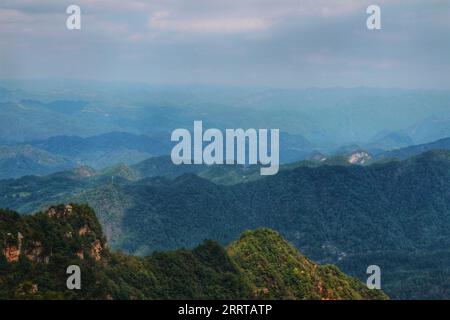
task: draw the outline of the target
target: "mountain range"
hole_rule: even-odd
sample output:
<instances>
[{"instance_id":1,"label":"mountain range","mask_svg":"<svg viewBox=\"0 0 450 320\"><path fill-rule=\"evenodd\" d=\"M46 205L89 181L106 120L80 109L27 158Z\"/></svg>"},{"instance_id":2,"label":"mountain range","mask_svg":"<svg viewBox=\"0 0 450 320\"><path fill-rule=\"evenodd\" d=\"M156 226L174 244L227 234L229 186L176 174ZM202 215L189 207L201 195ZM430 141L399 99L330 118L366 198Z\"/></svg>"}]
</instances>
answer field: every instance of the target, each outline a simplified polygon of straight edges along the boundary
<instances>
[{"instance_id":1,"label":"mountain range","mask_svg":"<svg viewBox=\"0 0 450 320\"><path fill-rule=\"evenodd\" d=\"M227 244L245 230L266 227L276 230L297 248L319 263L332 263L341 266L345 272L363 279L368 265L378 264L383 271L383 288L392 298L441 298L449 296L447 287L450 271L445 261L449 257L450 155L449 151L432 151L406 160L376 163L371 165L296 165L285 167L275 176L223 184L213 183L214 173L209 167L197 173L173 172L173 176L130 179L128 167L117 168L113 176L97 173L87 168L40 177L26 177L15 180L0 181L0 207L31 212L65 200L92 205L96 212L112 247L136 255L145 255L157 250L171 250L182 247L193 248L207 238ZM243 172L244 168L226 166L218 171L222 180L234 179L236 172ZM200 176L206 172L211 175L207 178Z\"/></svg>"},{"instance_id":2,"label":"mountain range","mask_svg":"<svg viewBox=\"0 0 450 320\"><path fill-rule=\"evenodd\" d=\"M0 140L21 143L34 140L41 140L62 135L87 137L113 132L128 132L139 135L167 134L178 128L190 128L194 120L202 120L207 127L223 129L228 128L277 128L292 135L300 135L317 148L330 148L354 142L375 144L383 149L404 147L407 140L412 140L414 144L429 142L450 136L450 115L447 102L449 98L448 91L430 90L412 90L369 88L280 89L272 88L240 88L209 86L155 86L133 83L110 83L91 81L43 81L23 81L18 83L1 81L0 109L3 113L0 122ZM396 134L396 140L382 135Z\"/></svg>"},{"instance_id":3,"label":"mountain range","mask_svg":"<svg viewBox=\"0 0 450 320\"><path fill-rule=\"evenodd\" d=\"M35 140L17 144L10 144L0 145L0 179L17 178L27 175L45 175L71 168L83 166L89 166L95 169L102 169L122 163L128 165L132 165L153 157L170 154L172 147L176 144L170 141L170 134L155 134L151 136L120 132L112 132L89 137L69 136L57 136L42 140ZM281 161L285 163L305 159L310 155L313 149L312 145L300 135L292 135L282 132L280 137Z\"/></svg>"},{"instance_id":4,"label":"mountain range","mask_svg":"<svg viewBox=\"0 0 450 320\"><path fill-rule=\"evenodd\" d=\"M150 170L159 166L158 170L149 174L138 174L140 178L158 175L173 176L172 171L193 172L199 172L199 168L177 169L167 161L168 157L163 156L171 153L172 143L164 134L160 134L152 136L138 135L122 132L111 132L104 134L84 138L77 136L58 136L42 140L36 140L18 144L7 143L0 146L0 179L17 178L28 175L36 175L41 176L83 166L88 166L98 170L103 169L107 170L120 164L131 166L138 170ZM431 150L441 149L450 150L450 137L420 145L409 145L408 138L392 133L383 134L375 138L370 144L349 144L333 150L320 152L308 141L299 135L292 135L282 132L280 139L281 164L288 166L299 161L310 160L324 164L343 164L350 162L361 164L366 164L387 159L403 159ZM217 165L213 170L220 170Z\"/></svg>"},{"instance_id":5,"label":"mountain range","mask_svg":"<svg viewBox=\"0 0 450 320\"><path fill-rule=\"evenodd\" d=\"M193 250L181 249L169 252L159 252L147 257L134 257L111 251L108 247L92 208L73 204L50 207L49 211L23 217L14 212L0 210L0 295L0 299L310 299L319 300L388 299L381 290L370 290L359 280L345 275L337 267L329 265L319 266L302 255L273 230L265 229L244 232L238 240L224 247L208 239ZM80 268L81 281L79 290L71 290L66 287L67 267L76 265Z\"/></svg>"},{"instance_id":6,"label":"mountain range","mask_svg":"<svg viewBox=\"0 0 450 320\"><path fill-rule=\"evenodd\" d=\"M0 86L0 208L7 208L0 213L5 259L0 258L1 296L7 298L218 298L296 298L368 298L367 293L354 281L326 264L332 264L364 282L368 265L381 266L383 291L395 299L444 299L450 297L450 184L450 112L448 91L368 88L286 89L262 88L227 88L215 86L150 86L145 84L109 83L76 80L15 82L1 80ZM170 133L177 128L191 129L194 120L201 120L207 128L280 128L280 173L270 177L261 177L258 165L196 166L174 166L169 156L171 148ZM56 266L60 263L83 263L93 284L80 294L61 290L59 285L67 276ZM75 215L64 216L64 207L54 204L72 202ZM23 248L17 262L7 262L16 253L20 243ZM320 290L322 282L331 283L330 290ZM303 287L296 281L303 273L309 277L302 279ZM55 209L56 217L49 216L48 207ZM306 259L294 250L299 250L312 260Z\"/></svg>"}]
</instances>

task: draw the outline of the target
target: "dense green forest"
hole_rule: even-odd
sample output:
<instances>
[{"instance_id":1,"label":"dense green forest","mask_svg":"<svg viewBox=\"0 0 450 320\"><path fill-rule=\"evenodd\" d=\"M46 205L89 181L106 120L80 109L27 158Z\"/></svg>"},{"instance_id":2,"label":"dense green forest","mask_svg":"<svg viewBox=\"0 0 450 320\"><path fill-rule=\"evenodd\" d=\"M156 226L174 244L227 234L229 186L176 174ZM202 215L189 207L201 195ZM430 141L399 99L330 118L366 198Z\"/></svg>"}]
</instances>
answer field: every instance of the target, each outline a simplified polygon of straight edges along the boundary
<instances>
[{"instance_id":1,"label":"dense green forest","mask_svg":"<svg viewBox=\"0 0 450 320\"><path fill-rule=\"evenodd\" d=\"M48 211L29 216L21 216L14 211L0 210L0 299L254 299L387 299L380 290L370 290L358 280L347 276L333 266L320 266L305 258L276 232L266 229L245 232L240 239L226 248L211 240L206 240L193 250L182 249L168 252L156 252L146 257L135 257L112 251L108 248L99 223L92 209L85 205L71 205L51 207ZM69 290L66 286L66 268L70 265L77 265L82 269L82 289Z\"/></svg>"},{"instance_id":2,"label":"dense green forest","mask_svg":"<svg viewBox=\"0 0 450 320\"><path fill-rule=\"evenodd\" d=\"M130 181L127 167L118 167L106 174L97 174L85 168L44 177L26 177L15 180L0 181L0 206L24 212L47 208L49 204L69 201L87 203L95 209L111 246L130 254L143 256L156 251L172 250L183 247L193 248L206 239L214 239L224 246L238 237L244 230L266 227L276 230L286 239L314 261L339 265L345 272L364 280L367 265L376 264L382 268L383 289L393 298L444 298L450 296L450 269L447 258L450 253L450 153L446 151L432 151L407 160L377 163L368 166L295 164L284 168L276 176L249 180L244 183L218 184L213 182L214 171L219 171L218 178L227 180L227 174L233 182L238 171L246 177L251 176L252 168L210 168L197 174L185 173L175 177L152 177ZM150 173L159 168L153 161L139 168ZM210 176L205 180L206 171Z\"/></svg>"}]
</instances>

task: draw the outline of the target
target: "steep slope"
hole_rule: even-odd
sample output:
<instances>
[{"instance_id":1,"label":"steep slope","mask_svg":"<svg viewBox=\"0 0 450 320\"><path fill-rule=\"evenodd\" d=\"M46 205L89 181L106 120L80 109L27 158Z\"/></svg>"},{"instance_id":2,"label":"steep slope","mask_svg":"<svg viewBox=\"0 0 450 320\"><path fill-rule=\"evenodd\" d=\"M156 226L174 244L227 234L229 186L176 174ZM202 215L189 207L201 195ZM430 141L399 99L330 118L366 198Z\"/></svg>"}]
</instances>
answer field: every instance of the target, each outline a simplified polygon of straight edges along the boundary
<instances>
[{"instance_id":1,"label":"steep slope","mask_svg":"<svg viewBox=\"0 0 450 320\"><path fill-rule=\"evenodd\" d=\"M380 291L370 291L356 280L346 276L336 269L323 272L322 268L308 261L271 230L261 230L246 234L229 248L230 256L223 247L212 241L207 241L193 250L183 249L164 253L160 252L144 258L133 257L110 252L103 237L100 225L91 209L86 205L53 206L45 213L22 217L15 212L0 210L0 299L232 299L266 298L283 299L382 299L387 297ZM265 273L279 268L273 258L273 252L255 244L255 236L262 245L276 239L275 245L285 259L295 264L286 264L280 279L273 279L271 284L281 290L262 295L254 290ZM70 265L79 265L82 271L82 286L80 290L67 290L65 269ZM255 255L268 263L256 269L245 263L243 255L250 245L254 250ZM317 282L317 288L310 287L309 278ZM292 283L287 283L285 277L289 277Z\"/></svg>"},{"instance_id":2,"label":"steep slope","mask_svg":"<svg viewBox=\"0 0 450 320\"><path fill-rule=\"evenodd\" d=\"M251 284L253 291L257 297L264 298L301 299L382 299L387 297L378 290L370 290L359 281L343 274L337 267L329 265L319 266L302 255L276 232L269 229L258 229L257 231L245 231L238 241L233 242L228 248L228 253Z\"/></svg>"},{"instance_id":3,"label":"steep slope","mask_svg":"<svg viewBox=\"0 0 450 320\"><path fill-rule=\"evenodd\" d=\"M67 267L74 264L80 266L84 272L83 276L89 280L85 281L82 295L87 298L96 298L99 289L95 280L99 278L99 271L104 260L108 254L105 245L105 240L102 234L101 227L92 211L87 206L72 206L68 205L53 207L45 213L41 213L31 216L21 216L14 212L0 210L0 264L0 295L1 299L44 298L49 299L74 298L78 294L64 289L67 277L66 272Z\"/></svg>"},{"instance_id":4,"label":"steep slope","mask_svg":"<svg viewBox=\"0 0 450 320\"><path fill-rule=\"evenodd\" d=\"M13 212L0 210L0 294L1 299L177 299L182 298L213 299L250 298L250 291L224 249L214 242L206 242L194 250L180 250L164 253L156 253L150 257L142 258L128 256L118 253L111 253L107 247L98 222L93 211L89 207L83 205L55 206L47 212L24 217ZM82 290L68 290L66 286L66 268L70 265L78 265L82 271Z\"/></svg>"}]
</instances>

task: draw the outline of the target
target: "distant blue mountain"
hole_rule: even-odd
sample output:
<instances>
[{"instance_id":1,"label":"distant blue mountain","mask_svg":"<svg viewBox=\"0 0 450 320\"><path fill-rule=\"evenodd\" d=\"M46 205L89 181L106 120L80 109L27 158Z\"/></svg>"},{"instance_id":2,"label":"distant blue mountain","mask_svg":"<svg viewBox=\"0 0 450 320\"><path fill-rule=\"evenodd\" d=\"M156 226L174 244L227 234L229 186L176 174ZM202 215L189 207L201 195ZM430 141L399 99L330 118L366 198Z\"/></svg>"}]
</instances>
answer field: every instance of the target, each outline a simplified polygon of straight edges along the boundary
<instances>
[{"instance_id":1,"label":"distant blue mountain","mask_svg":"<svg viewBox=\"0 0 450 320\"><path fill-rule=\"evenodd\" d=\"M9 91L4 88L0 87L0 100L6 99L9 95Z\"/></svg>"},{"instance_id":2,"label":"distant blue mountain","mask_svg":"<svg viewBox=\"0 0 450 320\"><path fill-rule=\"evenodd\" d=\"M445 138L450 136L450 117L447 113L443 113L438 116L429 117L424 120L417 123L407 129L406 132L417 144L421 144L430 142Z\"/></svg>"},{"instance_id":3,"label":"distant blue mountain","mask_svg":"<svg viewBox=\"0 0 450 320\"><path fill-rule=\"evenodd\" d=\"M114 132L86 138L75 136L58 136L47 139L18 144L8 144L0 145L0 179L20 177L26 175L44 175L84 165L99 169L122 163L130 165L152 157L170 153L170 137L161 138L157 137L153 138L143 135L136 135L128 133Z\"/></svg>"},{"instance_id":4,"label":"distant blue mountain","mask_svg":"<svg viewBox=\"0 0 450 320\"><path fill-rule=\"evenodd\" d=\"M98 169L114 165L120 163L133 164L155 156L170 154L171 146L170 136L162 137L151 137L144 135L138 135L122 132L110 132L112 133L103 134L90 137L66 136L58 136L43 140L33 141L28 144L53 154L68 158L80 165L87 165Z\"/></svg>"},{"instance_id":5,"label":"distant blue mountain","mask_svg":"<svg viewBox=\"0 0 450 320\"><path fill-rule=\"evenodd\" d=\"M115 150L126 149L133 150L151 155L156 155L169 154L171 145L170 136L153 138L145 135L138 135L130 133L120 132L113 132L109 133L83 138L78 136L57 136L42 140L33 141L29 143L34 146L52 153L70 157L80 157L80 154L104 153L108 153Z\"/></svg>"},{"instance_id":6,"label":"distant blue mountain","mask_svg":"<svg viewBox=\"0 0 450 320\"><path fill-rule=\"evenodd\" d=\"M4 145L2 153L0 148L0 162L4 165L0 172L0 178L14 178L26 175L39 175L52 173L64 169L87 165L96 169L101 169L119 164L132 165L150 158L164 155L169 156L175 143L170 140L170 134L157 134L153 136L139 135L123 132L112 132L89 137L71 136L66 135L53 137L46 139L30 141L25 143ZM312 153L312 144L300 135L292 135L285 133L280 133L280 159L282 163L286 163L305 159ZM28 150L28 156L24 156L20 150ZM41 166L43 158L45 165ZM58 160L46 161L53 158Z\"/></svg>"},{"instance_id":7,"label":"distant blue mountain","mask_svg":"<svg viewBox=\"0 0 450 320\"><path fill-rule=\"evenodd\" d=\"M382 153L382 154L378 155L377 159L388 158L386 159L393 158L403 160L411 157L416 156L422 153L433 150L450 150L450 138L445 138L434 142L406 147Z\"/></svg>"},{"instance_id":8,"label":"distant blue mountain","mask_svg":"<svg viewBox=\"0 0 450 320\"><path fill-rule=\"evenodd\" d=\"M372 138L369 142L370 148L373 149L378 148L382 150L390 150L409 146L414 145L413 139L406 134L402 132L387 132L383 131L385 132L381 132Z\"/></svg>"},{"instance_id":9,"label":"distant blue mountain","mask_svg":"<svg viewBox=\"0 0 450 320\"><path fill-rule=\"evenodd\" d=\"M30 145L20 145L18 146L0 146L0 179L15 178L27 175L44 175L71 168L77 164L69 159L56 155L34 147Z\"/></svg>"},{"instance_id":10,"label":"distant blue mountain","mask_svg":"<svg viewBox=\"0 0 450 320\"><path fill-rule=\"evenodd\" d=\"M162 132L168 133L177 128L190 128L194 120L202 120L207 128L277 128L292 135L300 135L316 147L329 150L340 145L356 142L366 144L370 142L397 147L405 146L404 138L409 137L416 143L423 143L450 136L450 112L450 92L367 88L289 89L241 88L194 86L154 86L130 84L102 84L87 82L78 83L71 81L65 84L55 84L47 87L40 83L35 84L31 92L25 92L19 85L14 89L2 85L5 89L0 90L0 139L10 141L27 141L63 135L87 137L115 131L151 135ZM394 137L388 132L402 132L401 136ZM379 137L372 141L380 132L387 133L386 137Z\"/></svg>"}]
</instances>

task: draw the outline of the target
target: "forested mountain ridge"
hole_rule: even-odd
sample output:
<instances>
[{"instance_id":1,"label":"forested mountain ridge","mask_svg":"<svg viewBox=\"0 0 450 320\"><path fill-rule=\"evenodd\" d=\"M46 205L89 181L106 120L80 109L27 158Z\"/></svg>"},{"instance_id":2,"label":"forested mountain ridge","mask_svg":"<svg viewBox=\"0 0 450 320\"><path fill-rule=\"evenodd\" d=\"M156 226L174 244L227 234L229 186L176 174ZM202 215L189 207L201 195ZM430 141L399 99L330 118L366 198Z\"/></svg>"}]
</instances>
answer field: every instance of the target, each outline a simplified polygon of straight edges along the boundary
<instances>
[{"instance_id":1,"label":"forested mountain ridge","mask_svg":"<svg viewBox=\"0 0 450 320\"><path fill-rule=\"evenodd\" d=\"M45 177L25 177L21 179L0 181L0 206L27 212L65 201L88 203L95 209L112 247L139 255L145 255L157 250L168 250L182 247L193 248L207 238L226 244L232 241L245 230L266 227L279 231L281 235L316 262L338 264L346 272L364 279L367 265L379 264L383 271L383 287L391 297L416 298L449 298L448 284L450 272L448 261L450 240L450 151L432 151L410 159L363 166L350 165L340 166L333 165L295 166L280 171L278 175L228 186L215 184L194 174L185 174L172 179L156 177L133 181L118 177L90 176L92 172L86 168L80 172L62 173ZM423 277L440 280L422 282Z\"/></svg>"},{"instance_id":2,"label":"forested mountain ridge","mask_svg":"<svg viewBox=\"0 0 450 320\"><path fill-rule=\"evenodd\" d=\"M134 250L139 241L150 247L162 245L159 249L165 249L164 237L157 237L153 246L148 237L164 230L168 246L175 241L175 246L188 246L198 241L196 237L211 237L225 242L239 233L242 228L264 226L279 230L291 241L302 246L303 250L315 256L316 243L331 243L334 248L324 252L319 250L317 259L336 259L340 256L338 248L347 253L370 249L414 248L418 246L447 245L449 240L436 239L437 234L443 237L449 232L446 226L449 213L450 152L432 152L401 162L393 162L364 167L358 166L339 166L301 167L280 172L277 176L231 186L220 186L192 174L186 174L164 184L139 183L126 185L121 188L124 194L132 198L135 205L124 216L124 228L129 231L136 230L137 243L130 235L124 247ZM187 237L170 237L174 234L185 234ZM364 228L356 228L356 223L363 223ZM139 228L132 222L139 221ZM208 225L203 231L201 225Z\"/></svg>"},{"instance_id":3,"label":"forested mountain ridge","mask_svg":"<svg viewBox=\"0 0 450 320\"><path fill-rule=\"evenodd\" d=\"M319 266L305 258L274 231L264 229L247 232L227 249L212 241L206 241L193 250L182 249L170 252L159 252L144 258L128 256L110 251L107 246L95 214L88 206L72 204L51 207L48 211L29 216L21 216L14 212L0 210L0 298L5 299L249 299L253 298L266 299L387 299L380 290L370 290L357 280L347 276L333 266ZM82 285L80 290L69 290L66 286L66 268L70 265L78 265L82 273ZM247 255L250 248L253 255Z\"/></svg>"},{"instance_id":4,"label":"forested mountain ridge","mask_svg":"<svg viewBox=\"0 0 450 320\"><path fill-rule=\"evenodd\" d=\"M127 237L115 245L135 253L142 254L153 248L168 248L172 245L189 247L205 238L214 238L226 244L244 230L263 226L277 230L300 250L318 262L338 264L346 272L364 279L366 266L373 264L380 265L383 271L383 287L391 297L441 299L450 296L448 289L450 269L446 263L450 244L450 151L432 151L410 159L367 166L336 166L300 167L280 172L277 176L231 186L220 186L190 174L156 185L149 183L132 184L119 188L130 201L121 218L121 232ZM423 277L440 281L422 281Z\"/></svg>"},{"instance_id":5,"label":"forested mountain ridge","mask_svg":"<svg viewBox=\"0 0 450 320\"><path fill-rule=\"evenodd\" d=\"M366 286L356 279L347 278L338 268L332 265L318 265L302 255L276 232L272 230L263 228L255 231L245 231L238 240L230 244L227 249L228 253L249 282L258 297L276 299L280 297L284 299L294 299L301 297L308 299L323 299L327 300L342 299L379 299L384 297L379 290L367 290Z\"/></svg>"}]
</instances>

